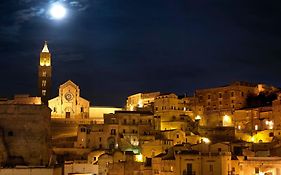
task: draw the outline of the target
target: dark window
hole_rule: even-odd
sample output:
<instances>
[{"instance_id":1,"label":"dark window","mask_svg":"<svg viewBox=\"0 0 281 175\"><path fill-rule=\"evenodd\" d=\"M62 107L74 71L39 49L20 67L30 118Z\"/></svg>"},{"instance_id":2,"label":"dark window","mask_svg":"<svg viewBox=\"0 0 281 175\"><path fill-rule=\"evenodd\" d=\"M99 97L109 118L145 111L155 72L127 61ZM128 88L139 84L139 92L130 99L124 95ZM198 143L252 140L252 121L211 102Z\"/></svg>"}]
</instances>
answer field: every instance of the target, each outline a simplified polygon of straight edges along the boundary
<instances>
[{"instance_id":1,"label":"dark window","mask_svg":"<svg viewBox=\"0 0 281 175\"><path fill-rule=\"evenodd\" d=\"M209 165L209 171L212 172L213 172L213 165Z\"/></svg>"},{"instance_id":2,"label":"dark window","mask_svg":"<svg viewBox=\"0 0 281 175\"><path fill-rule=\"evenodd\" d=\"M191 174L192 172L192 164L191 163L187 163L187 167L186 168L187 174Z\"/></svg>"},{"instance_id":3,"label":"dark window","mask_svg":"<svg viewBox=\"0 0 281 175\"><path fill-rule=\"evenodd\" d=\"M115 129L111 129L111 135L116 135L116 130Z\"/></svg>"},{"instance_id":4,"label":"dark window","mask_svg":"<svg viewBox=\"0 0 281 175\"><path fill-rule=\"evenodd\" d=\"M234 149L234 155L241 156L242 156L242 154L243 152L241 147L235 146Z\"/></svg>"},{"instance_id":5,"label":"dark window","mask_svg":"<svg viewBox=\"0 0 281 175\"><path fill-rule=\"evenodd\" d=\"M135 124L135 119L133 119L133 124Z\"/></svg>"},{"instance_id":6,"label":"dark window","mask_svg":"<svg viewBox=\"0 0 281 175\"><path fill-rule=\"evenodd\" d=\"M70 118L70 112L66 112L66 118Z\"/></svg>"},{"instance_id":7,"label":"dark window","mask_svg":"<svg viewBox=\"0 0 281 175\"><path fill-rule=\"evenodd\" d=\"M123 129L123 133L127 132L125 131L127 130Z\"/></svg>"},{"instance_id":8,"label":"dark window","mask_svg":"<svg viewBox=\"0 0 281 175\"><path fill-rule=\"evenodd\" d=\"M81 108L81 112L84 112L84 108L82 106Z\"/></svg>"},{"instance_id":9,"label":"dark window","mask_svg":"<svg viewBox=\"0 0 281 175\"><path fill-rule=\"evenodd\" d=\"M13 136L14 135L12 131L9 131L8 134L8 136Z\"/></svg>"},{"instance_id":10,"label":"dark window","mask_svg":"<svg viewBox=\"0 0 281 175\"><path fill-rule=\"evenodd\" d=\"M125 118L124 120L124 124L127 124L127 120Z\"/></svg>"},{"instance_id":11,"label":"dark window","mask_svg":"<svg viewBox=\"0 0 281 175\"><path fill-rule=\"evenodd\" d=\"M82 132L86 132L86 129L85 128L81 128L80 131Z\"/></svg>"},{"instance_id":12,"label":"dark window","mask_svg":"<svg viewBox=\"0 0 281 175\"><path fill-rule=\"evenodd\" d=\"M258 174L259 174L259 167L255 167L255 173Z\"/></svg>"},{"instance_id":13,"label":"dark window","mask_svg":"<svg viewBox=\"0 0 281 175\"><path fill-rule=\"evenodd\" d=\"M218 148L218 152L221 152L221 148Z\"/></svg>"},{"instance_id":14,"label":"dark window","mask_svg":"<svg viewBox=\"0 0 281 175\"><path fill-rule=\"evenodd\" d=\"M102 141L102 137L99 137L99 141L101 142Z\"/></svg>"}]
</instances>

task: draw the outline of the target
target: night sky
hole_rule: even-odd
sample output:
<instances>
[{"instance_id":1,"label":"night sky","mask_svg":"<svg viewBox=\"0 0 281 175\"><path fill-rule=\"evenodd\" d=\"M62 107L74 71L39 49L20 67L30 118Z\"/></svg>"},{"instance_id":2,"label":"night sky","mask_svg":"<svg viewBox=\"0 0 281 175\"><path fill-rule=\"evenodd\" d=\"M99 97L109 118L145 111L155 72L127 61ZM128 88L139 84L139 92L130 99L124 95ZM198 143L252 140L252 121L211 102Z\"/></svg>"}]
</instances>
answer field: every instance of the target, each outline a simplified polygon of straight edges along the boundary
<instances>
[{"instance_id":1,"label":"night sky","mask_svg":"<svg viewBox=\"0 0 281 175\"><path fill-rule=\"evenodd\" d=\"M248 0L215 0L209 1L195 0L71 0L60 1L68 9L66 18L59 20L52 19L48 13L49 6L56 1L46 0L1 0L0 5L0 97L11 97L15 94L28 94L37 95L37 72L39 61L39 55L46 39L52 54L53 76L53 96L57 95L59 85L70 79L76 83L81 88L81 96L91 101L91 105L116 106L123 106L128 95L140 92L158 91L192 95L195 89L224 85L236 80L248 81L254 83L261 82L281 87L281 1L277 0L260 1Z\"/></svg>"}]
</instances>

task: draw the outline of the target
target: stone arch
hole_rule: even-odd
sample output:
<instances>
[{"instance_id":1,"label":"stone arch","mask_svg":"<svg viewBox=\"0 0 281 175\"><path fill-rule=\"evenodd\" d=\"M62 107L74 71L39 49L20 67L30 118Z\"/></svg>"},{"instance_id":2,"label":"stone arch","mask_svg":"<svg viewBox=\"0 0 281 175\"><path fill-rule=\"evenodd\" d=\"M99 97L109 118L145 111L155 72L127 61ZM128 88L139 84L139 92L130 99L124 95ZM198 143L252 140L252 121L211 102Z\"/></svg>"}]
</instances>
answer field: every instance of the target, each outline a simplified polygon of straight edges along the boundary
<instances>
[{"instance_id":1,"label":"stone arch","mask_svg":"<svg viewBox=\"0 0 281 175\"><path fill-rule=\"evenodd\" d=\"M108 148L110 149L114 149L115 147L116 142L115 137L112 137L112 136L107 139Z\"/></svg>"}]
</instances>

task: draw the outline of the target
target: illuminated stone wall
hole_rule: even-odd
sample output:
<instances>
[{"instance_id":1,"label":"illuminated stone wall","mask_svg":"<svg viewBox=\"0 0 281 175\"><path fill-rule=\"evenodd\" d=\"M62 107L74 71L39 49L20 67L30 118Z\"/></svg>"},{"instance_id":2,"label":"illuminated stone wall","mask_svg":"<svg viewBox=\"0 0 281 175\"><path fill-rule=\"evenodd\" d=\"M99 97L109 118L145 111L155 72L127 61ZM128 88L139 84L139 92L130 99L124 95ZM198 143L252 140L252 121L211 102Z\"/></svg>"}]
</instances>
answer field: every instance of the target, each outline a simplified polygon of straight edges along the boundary
<instances>
[{"instance_id":1,"label":"illuminated stone wall","mask_svg":"<svg viewBox=\"0 0 281 175\"><path fill-rule=\"evenodd\" d=\"M176 95L172 93L170 94L162 94L157 97L156 98L154 104L154 114L155 116L159 116L161 120L161 130L179 129L186 130L188 125L188 120L194 119L195 117L194 113L193 112L190 107L189 103L188 98L179 99L177 95Z\"/></svg>"},{"instance_id":2,"label":"illuminated stone wall","mask_svg":"<svg viewBox=\"0 0 281 175\"><path fill-rule=\"evenodd\" d=\"M14 99L10 100L7 99L3 100L0 101L0 104L32 104L36 105L34 104L38 105L42 104L41 99L41 97L31 97L27 94L19 94L21 95L16 95L15 94Z\"/></svg>"},{"instance_id":3,"label":"illuminated stone wall","mask_svg":"<svg viewBox=\"0 0 281 175\"><path fill-rule=\"evenodd\" d=\"M273 117L274 131L274 136L280 139L281 137L281 94L278 94L278 95L277 99L272 102Z\"/></svg>"},{"instance_id":4,"label":"illuminated stone wall","mask_svg":"<svg viewBox=\"0 0 281 175\"><path fill-rule=\"evenodd\" d=\"M5 163L13 165L18 164L37 165L48 165L50 158L49 160L51 154L50 149L50 137L51 139L50 130L50 110L47 106L43 105L28 105L0 104L0 126L2 133L0 140L2 147L1 153L6 153L7 159Z\"/></svg>"},{"instance_id":5,"label":"illuminated stone wall","mask_svg":"<svg viewBox=\"0 0 281 175\"><path fill-rule=\"evenodd\" d=\"M202 117L205 125L208 123L208 126L214 126L223 125L223 116L226 115L230 116L234 110L239 109L246 106L246 99L249 94L257 94L258 90L256 86L248 83L242 82L235 82L229 85L220 87L197 90L196 90L195 94L196 100L193 105L197 106L198 105L204 107L204 113Z\"/></svg>"},{"instance_id":6,"label":"illuminated stone wall","mask_svg":"<svg viewBox=\"0 0 281 175\"><path fill-rule=\"evenodd\" d=\"M233 118L234 125L235 127L238 131L242 131L248 133L255 131L257 131L269 129L273 129L274 125L273 118L273 114L272 107L270 106L266 107L262 107L252 108L242 109L234 111Z\"/></svg>"},{"instance_id":7,"label":"illuminated stone wall","mask_svg":"<svg viewBox=\"0 0 281 175\"><path fill-rule=\"evenodd\" d=\"M247 157L246 161L241 158L239 163L240 165L240 169L241 169L239 174L241 175L258 174L262 174L262 175L266 174L279 175L281 172L281 157Z\"/></svg>"},{"instance_id":8,"label":"illuminated stone wall","mask_svg":"<svg viewBox=\"0 0 281 175\"><path fill-rule=\"evenodd\" d=\"M133 111L137 109L138 108L144 108L149 107L153 103L155 98L159 95L160 95L160 92L152 92L150 93L139 93L132 95L127 98L126 106L126 110L131 111Z\"/></svg>"},{"instance_id":9,"label":"illuminated stone wall","mask_svg":"<svg viewBox=\"0 0 281 175\"><path fill-rule=\"evenodd\" d=\"M179 175L186 174L187 172L191 172L197 175L214 175L212 174L221 175L228 175L233 165L231 163L231 154L229 153L215 154L216 153L211 154L211 153L198 155L200 154L193 151L183 151L176 154L175 155L175 165L176 165L175 169L176 173L174 174Z\"/></svg>"},{"instance_id":10,"label":"illuminated stone wall","mask_svg":"<svg viewBox=\"0 0 281 175\"><path fill-rule=\"evenodd\" d=\"M93 120L95 123L99 124L103 124L104 122L104 117L103 119L104 114L108 114L113 113L116 111L120 111L123 109L121 108L112 107L96 106L92 106L91 108L90 106L89 114L89 118Z\"/></svg>"},{"instance_id":11,"label":"illuminated stone wall","mask_svg":"<svg viewBox=\"0 0 281 175\"><path fill-rule=\"evenodd\" d=\"M140 137L143 136L153 134L149 132L153 132L155 127L155 122L153 114L148 112L124 111L116 111L115 114L106 114L104 117L104 124L100 124L86 125L85 126L81 125L78 129L77 136L78 134L77 142L75 143L75 147L85 148L102 149L110 149L117 148L124 149L129 148L133 146L138 146L140 143ZM87 132L89 128L91 131Z\"/></svg>"}]
</instances>

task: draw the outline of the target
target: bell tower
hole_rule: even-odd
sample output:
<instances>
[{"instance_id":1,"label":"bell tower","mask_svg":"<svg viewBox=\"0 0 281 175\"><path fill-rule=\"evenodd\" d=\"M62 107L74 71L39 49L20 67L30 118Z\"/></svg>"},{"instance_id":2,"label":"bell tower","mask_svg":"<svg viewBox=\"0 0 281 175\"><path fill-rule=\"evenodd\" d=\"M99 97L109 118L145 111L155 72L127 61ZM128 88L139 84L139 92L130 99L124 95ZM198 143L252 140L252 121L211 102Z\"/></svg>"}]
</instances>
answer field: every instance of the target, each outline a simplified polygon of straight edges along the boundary
<instances>
[{"instance_id":1,"label":"bell tower","mask_svg":"<svg viewBox=\"0 0 281 175\"><path fill-rule=\"evenodd\" d=\"M40 54L40 58L38 70L38 94L41 98L43 103L46 105L48 105L48 100L50 99L51 93L51 76L52 72L51 59L51 55L48 48L47 43L47 41L46 40L43 48Z\"/></svg>"}]
</instances>

